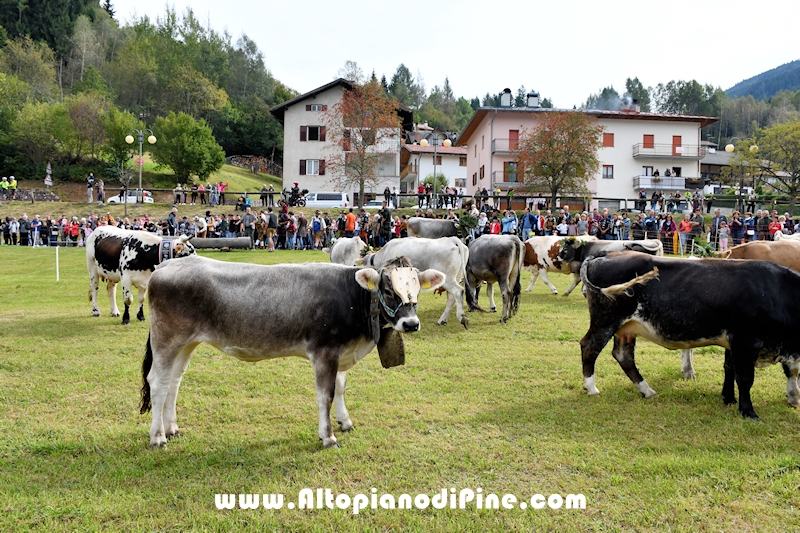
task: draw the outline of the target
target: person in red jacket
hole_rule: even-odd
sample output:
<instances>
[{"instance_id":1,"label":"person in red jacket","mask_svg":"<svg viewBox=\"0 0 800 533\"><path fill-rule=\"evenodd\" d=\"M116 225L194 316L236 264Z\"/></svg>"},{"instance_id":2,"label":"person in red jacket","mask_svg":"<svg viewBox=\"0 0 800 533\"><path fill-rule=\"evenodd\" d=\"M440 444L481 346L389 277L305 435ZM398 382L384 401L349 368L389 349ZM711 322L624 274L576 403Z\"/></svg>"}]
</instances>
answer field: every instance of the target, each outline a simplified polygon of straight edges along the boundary
<instances>
[{"instance_id":1,"label":"person in red jacket","mask_svg":"<svg viewBox=\"0 0 800 533\"><path fill-rule=\"evenodd\" d=\"M80 224L78 220L77 216L73 216L67 228L67 234L69 238L69 246L77 246L78 240L80 233Z\"/></svg>"}]
</instances>

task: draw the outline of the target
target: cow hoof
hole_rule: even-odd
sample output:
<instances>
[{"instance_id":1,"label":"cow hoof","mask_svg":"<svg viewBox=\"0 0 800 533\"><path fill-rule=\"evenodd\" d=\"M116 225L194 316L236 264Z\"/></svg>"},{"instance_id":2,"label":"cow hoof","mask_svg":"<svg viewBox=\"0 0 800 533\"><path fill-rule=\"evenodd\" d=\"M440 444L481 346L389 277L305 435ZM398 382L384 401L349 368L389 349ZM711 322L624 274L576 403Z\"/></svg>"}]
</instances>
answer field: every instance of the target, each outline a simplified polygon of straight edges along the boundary
<instances>
[{"instance_id":1,"label":"cow hoof","mask_svg":"<svg viewBox=\"0 0 800 533\"><path fill-rule=\"evenodd\" d=\"M469 322L467 317L465 316L461 318L460 323L465 327L463 328L468 329L468 326Z\"/></svg>"},{"instance_id":2,"label":"cow hoof","mask_svg":"<svg viewBox=\"0 0 800 533\"><path fill-rule=\"evenodd\" d=\"M341 447L337 441L332 438L328 440L324 440L323 443L324 448L333 448L340 449Z\"/></svg>"},{"instance_id":3,"label":"cow hoof","mask_svg":"<svg viewBox=\"0 0 800 533\"><path fill-rule=\"evenodd\" d=\"M120 313L119 312L115 313L112 312L111 315L111 317L119 317L120 315Z\"/></svg>"},{"instance_id":4,"label":"cow hoof","mask_svg":"<svg viewBox=\"0 0 800 533\"><path fill-rule=\"evenodd\" d=\"M166 435L166 439L169 440L180 437L180 432L179 430L175 430L173 433L169 434Z\"/></svg>"},{"instance_id":5,"label":"cow hoof","mask_svg":"<svg viewBox=\"0 0 800 533\"><path fill-rule=\"evenodd\" d=\"M439 321L438 320L437 325L441 326L445 326L447 323L446 319L445 321Z\"/></svg>"},{"instance_id":6,"label":"cow hoof","mask_svg":"<svg viewBox=\"0 0 800 533\"><path fill-rule=\"evenodd\" d=\"M531 292L532 290L531 288L527 288L526 291L527 292Z\"/></svg>"},{"instance_id":7,"label":"cow hoof","mask_svg":"<svg viewBox=\"0 0 800 533\"><path fill-rule=\"evenodd\" d=\"M491 307L490 310L490 312L494 313L497 312L497 308L495 307Z\"/></svg>"},{"instance_id":8,"label":"cow hoof","mask_svg":"<svg viewBox=\"0 0 800 533\"><path fill-rule=\"evenodd\" d=\"M354 427L353 423L349 420L348 420L344 422L338 422L340 426L341 431L345 432L349 432L353 430L355 428Z\"/></svg>"},{"instance_id":9,"label":"cow hoof","mask_svg":"<svg viewBox=\"0 0 800 533\"><path fill-rule=\"evenodd\" d=\"M100 317L100 312L98 311L93 311L92 314L93 317Z\"/></svg>"},{"instance_id":10,"label":"cow hoof","mask_svg":"<svg viewBox=\"0 0 800 533\"><path fill-rule=\"evenodd\" d=\"M742 416L746 418L750 419L754 421L760 421L760 419L753 409L752 411L752 409L748 411L741 411Z\"/></svg>"},{"instance_id":11,"label":"cow hoof","mask_svg":"<svg viewBox=\"0 0 800 533\"><path fill-rule=\"evenodd\" d=\"M124 320L120 323L123 325L128 325L130 324L130 320Z\"/></svg>"},{"instance_id":12,"label":"cow hoof","mask_svg":"<svg viewBox=\"0 0 800 533\"><path fill-rule=\"evenodd\" d=\"M150 450L160 449L164 449L167 448L167 443L165 439L163 442L151 443L149 447Z\"/></svg>"},{"instance_id":13,"label":"cow hoof","mask_svg":"<svg viewBox=\"0 0 800 533\"><path fill-rule=\"evenodd\" d=\"M723 401L725 405L732 405L738 403L734 395L734 397L726 398L724 395L723 397Z\"/></svg>"},{"instance_id":14,"label":"cow hoof","mask_svg":"<svg viewBox=\"0 0 800 533\"><path fill-rule=\"evenodd\" d=\"M693 370L691 371L687 371L683 372L683 376L685 380L694 380L696 379L696 375L694 371Z\"/></svg>"},{"instance_id":15,"label":"cow hoof","mask_svg":"<svg viewBox=\"0 0 800 533\"><path fill-rule=\"evenodd\" d=\"M657 393L652 389L649 386L645 380L643 380L636 385L637 388L643 396L645 398L650 398L655 397Z\"/></svg>"}]
</instances>

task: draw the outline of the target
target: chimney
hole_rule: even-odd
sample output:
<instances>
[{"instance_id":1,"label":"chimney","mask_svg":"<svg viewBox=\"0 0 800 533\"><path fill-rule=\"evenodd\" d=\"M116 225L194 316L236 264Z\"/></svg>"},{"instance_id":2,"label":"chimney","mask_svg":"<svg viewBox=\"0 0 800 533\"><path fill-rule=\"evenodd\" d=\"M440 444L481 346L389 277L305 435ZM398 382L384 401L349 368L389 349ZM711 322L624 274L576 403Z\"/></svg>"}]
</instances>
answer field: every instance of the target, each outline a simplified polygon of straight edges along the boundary
<instances>
[{"instance_id":1,"label":"chimney","mask_svg":"<svg viewBox=\"0 0 800 533\"><path fill-rule=\"evenodd\" d=\"M510 88L505 88L502 93L500 97L500 107L511 107L512 96Z\"/></svg>"},{"instance_id":2,"label":"chimney","mask_svg":"<svg viewBox=\"0 0 800 533\"><path fill-rule=\"evenodd\" d=\"M527 94L527 107L536 108L540 107L539 98L539 93L533 92Z\"/></svg>"},{"instance_id":3,"label":"chimney","mask_svg":"<svg viewBox=\"0 0 800 533\"><path fill-rule=\"evenodd\" d=\"M626 113L640 113L640 107L638 104L638 100L632 98L626 95L622 98L620 106L620 111Z\"/></svg>"}]
</instances>

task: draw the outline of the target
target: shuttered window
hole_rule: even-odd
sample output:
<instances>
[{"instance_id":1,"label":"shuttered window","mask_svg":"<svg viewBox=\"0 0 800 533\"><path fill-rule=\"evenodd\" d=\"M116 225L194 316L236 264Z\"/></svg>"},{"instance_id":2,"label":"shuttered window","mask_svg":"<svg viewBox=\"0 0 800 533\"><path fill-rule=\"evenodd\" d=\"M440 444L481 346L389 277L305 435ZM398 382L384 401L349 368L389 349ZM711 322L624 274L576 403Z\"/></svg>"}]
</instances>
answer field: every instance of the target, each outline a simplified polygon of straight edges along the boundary
<instances>
[{"instance_id":1,"label":"shuttered window","mask_svg":"<svg viewBox=\"0 0 800 533\"><path fill-rule=\"evenodd\" d=\"M299 174L302 175L306 175L306 160L300 160L300 167Z\"/></svg>"},{"instance_id":2,"label":"shuttered window","mask_svg":"<svg viewBox=\"0 0 800 533\"><path fill-rule=\"evenodd\" d=\"M603 147L614 147L614 134L612 133L603 133Z\"/></svg>"},{"instance_id":3,"label":"shuttered window","mask_svg":"<svg viewBox=\"0 0 800 533\"><path fill-rule=\"evenodd\" d=\"M303 142L307 141L307 126L300 126L300 141Z\"/></svg>"},{"instance_id":4,"label":"shuttered window","mask_svg":"<svg viewBox=\"0 0 800 533\"><path fill-rule=\"evenodd\" d=\"M351 134L350 130L344 130L343 133L342 143L342 147L343 151L350 151L351 147L350 144L350 140Z\"/></svg>"},{"instance_id":5,"label":"shuttered window","mask_svg":"<svg viewBox=\"0 0 800 533\"><path fill-rule=\"evenodd\" d=\"M650 135L647 134L643 135L643 148L654 148L654 135Z\"/></svg>"},{"instance_id":6,"label":"shuttered window","mask_svg":"<svg viewBox=\"0 0 800 533\"><path fill-rule=\"evenodd\" d=\"M319 160L319 174L320 176L325 175L326 164L325 160Z\"/></svg>"}]
</instances>

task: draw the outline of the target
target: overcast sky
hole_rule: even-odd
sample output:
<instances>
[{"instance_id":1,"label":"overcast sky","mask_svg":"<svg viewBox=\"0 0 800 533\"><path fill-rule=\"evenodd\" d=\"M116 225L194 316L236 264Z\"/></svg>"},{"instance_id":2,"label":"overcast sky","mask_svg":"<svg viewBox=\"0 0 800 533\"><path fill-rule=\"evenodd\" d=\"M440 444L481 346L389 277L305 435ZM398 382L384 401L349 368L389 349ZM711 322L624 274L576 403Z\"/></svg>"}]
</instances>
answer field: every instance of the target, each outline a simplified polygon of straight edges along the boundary
<instances>
[{"instance_id":1,"label":"overcast sky","mask_svg":"<svg viewBox=\"0 0 800 533\"><path fill-rule=\"evenodd\" d=\"M127 24L135 16L163 17L168 4L181 13L190 5L198 19L219 31L227 29L235 42L244 33L256 42L264 55L266 66L279 81L302 93L331 81L347 60L356 61L365 72L390 77L403 62L416 78L419 72L428 91L448 78L456 96L471 97L500 92L504 87L534 89L563 109L582 104L587 96L611 84L622 94L626 77L638 77L647 87L663 82L692 79L726 89L740 81L800 57L800 40L797 36L800 2L768 0L759 1L657 0L589 2L568 0L507 2L481 1L424 2L312 0L279 1L209 0L158 0L112 1L118 20Z\"/></svg>"}]
</instances>

